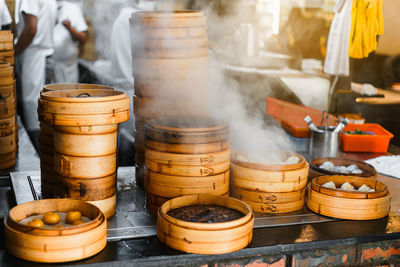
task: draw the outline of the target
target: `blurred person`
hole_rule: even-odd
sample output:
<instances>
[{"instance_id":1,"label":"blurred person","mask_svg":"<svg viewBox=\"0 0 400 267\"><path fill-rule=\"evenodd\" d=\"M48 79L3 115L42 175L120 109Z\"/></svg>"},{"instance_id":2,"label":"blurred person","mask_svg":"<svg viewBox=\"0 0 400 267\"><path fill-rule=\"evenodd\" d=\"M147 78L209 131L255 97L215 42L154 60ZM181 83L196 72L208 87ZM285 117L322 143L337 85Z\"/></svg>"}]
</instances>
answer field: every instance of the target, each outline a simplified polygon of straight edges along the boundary
<instances>
[{"instance_id":1,"label":"blurred person","mask_svg":"<svg viewBox=\"0 0 400 267\"><path fill-rule=\"evenodd\" d=\"M0 0L0 22L1 30L9 30L12 22L12 19L7 6L4 0Z\"/></svg>"},{"instance_id":2,"label":"blurred person","mask_svg":"<svg viewBox=\"0 0 400 267\"><path fill-rule=\"evenodd\" d=\"M155 6L155 1L133 1L121 9L119 15L114 22L111 32L111 72L113 75L113 86L120 90L124 91L130 99L132 99L134 94L134 80L132 68L132 50L130 28L130 18L133 13L142 10L153 10ZM131 100L130 114L130 121L120 124L119 144L119 165L133 165L134 145L134 118L132 101ZM122 155L131 155L130 159Z\"/></svg>"},{"instance_id":3,"label":"blurred person","mask_svg":"<svg viewBox=\"0 0 400 267\"><path fill-rule=\"evenodd\" d=\"M24 124L35 142L39 129L39 124L37 112L38 98L46 80L46 61L53 53L53 29L56 23L57 8L57 4L55 0L16 0L15 5L15 20L17 28L17 37L15 46L16 66L16 70L19 79L21 90L18 95L20 99Z\"/></svg>"},{"instance_id":4,"label":"blurred person","mask_svg":"<svg viewBox=\"0 0 400 267\"><path fill-rule=\"evenodd\" d=\"M78 65L77 61L79 53L79 45L83 45L88 39L88 28L81 9L79 5L71 2L60 0L62 1L57 1L58 8L57 23L53 31L54 53L52 57L52 64L53 70L51 82L54 83L78 83L79 77Z\"/></svg>"}]
</instances>

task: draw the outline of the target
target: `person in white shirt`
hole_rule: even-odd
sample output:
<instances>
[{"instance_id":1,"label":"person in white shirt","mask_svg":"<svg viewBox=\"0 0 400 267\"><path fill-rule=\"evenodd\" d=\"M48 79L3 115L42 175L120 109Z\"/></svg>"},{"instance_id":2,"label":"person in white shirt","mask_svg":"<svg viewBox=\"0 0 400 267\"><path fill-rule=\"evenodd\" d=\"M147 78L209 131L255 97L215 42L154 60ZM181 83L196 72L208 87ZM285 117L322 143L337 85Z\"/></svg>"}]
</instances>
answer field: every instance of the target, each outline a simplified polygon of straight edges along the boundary
<instances>
[{"instance_id":1,"label":"person in white shirt","mask_svg":"<svg viewBox=\"0 0 400 267\"><path fill-rule=\"evenodd\" d=\"M0 25L2 30L6 30L10 29L10 26L12 22L12 18L11 17L7 6L4 0L0 0Z\"/></svg>"},{"instance_id":2,"label":"person in white shirt","mask_svg":"<svg viewBox=\"0 0 400 267\"><path fill-rule=\"evenodd\" d=\"M38 98L45 83L46 73L46 58L53 54L53 29L56 23L57 8L57 4L55 0L16 0L15 5L15 20L17 27L17 37L15 46L16 66L16 73L18 74L21 90L18 95L21 104L23 121L27 131L31 134L37 134L39 130L39 124L37 112Z\"/></svg>"},{"instance_id":3,"label":"person in white shirt","mask_svg":"<svg viewBox=\"0 0 400 267\"><path fill-rule=\"evenodd\" d=\"M65 1L58 1L58 14L57 23L53 31L54 53L52 58L53 62L53 72L52 83L79 83L79 78L78 65L77 61L79 53L79 44L83 45L88 39L88 27L85 21L81 8L77 4Z\"/></svg>"}]
</instances>

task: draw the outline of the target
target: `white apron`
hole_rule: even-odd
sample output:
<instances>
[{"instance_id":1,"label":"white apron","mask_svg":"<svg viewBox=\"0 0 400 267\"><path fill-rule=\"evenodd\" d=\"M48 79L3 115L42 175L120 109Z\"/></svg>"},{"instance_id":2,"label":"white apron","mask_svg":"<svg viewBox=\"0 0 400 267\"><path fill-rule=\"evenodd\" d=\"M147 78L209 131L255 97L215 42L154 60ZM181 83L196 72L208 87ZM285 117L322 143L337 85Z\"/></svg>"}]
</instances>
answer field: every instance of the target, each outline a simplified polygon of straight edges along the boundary
<instances>
[{"instance_id":1,"label":"white apron","mask_svg":"<svg viewBox=\"0 0 400 267\"><path fill-rule=\"evenodd\" d=\"M40 92L45 84L46 57L48 56L48 49L43 49L36 47L27 47L17 58L17 71L19 75L21 83L21 88L22 110L25 120L25 125L28 131L39 130L39 123L37 110L38 104L38 99L40 95Z\"/></svg>"}]
</instances>

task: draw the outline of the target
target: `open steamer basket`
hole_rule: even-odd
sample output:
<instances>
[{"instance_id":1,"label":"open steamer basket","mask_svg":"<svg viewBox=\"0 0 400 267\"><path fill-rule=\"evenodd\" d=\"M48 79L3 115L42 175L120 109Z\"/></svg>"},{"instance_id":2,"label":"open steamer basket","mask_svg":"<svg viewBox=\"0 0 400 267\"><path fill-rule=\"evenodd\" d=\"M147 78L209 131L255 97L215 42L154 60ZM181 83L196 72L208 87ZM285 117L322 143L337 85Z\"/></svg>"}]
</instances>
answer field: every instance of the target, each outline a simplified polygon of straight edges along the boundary
<instances>
[{"instance_id":1,"label":"open steamer basket","mask_svg":"<svg viewBox=\"0 0 400 267\"><path fill-rule=\"evenodd\" d=\"M106 247L107 221L100 209L93 205L79 200L63 199L47 199L28 202L19 205L10 210L9 214L4 221L5 229L5 242L6 248L9 252L17 257L30 261L52 263L73 261L87 258L96 254ZM80 225L61 228L46 228L32 227L22 223L20 221L33 215L44 214L48 212L68 212L71 211L80 211L82 215L88 217L90 221Z\"/></svg>"},{"instance_id":2,"label":"open steamer basket","mask_svg":"<svg viewBox=\"0 0 400 267\"><path fill-rule=\"evenodd\" d=\"M190 195L173 199L166 202L162 205L158 212L157 231L157 236L161 242L175 249L191 253L206 254L216 254L229 253L246 247L252 240L254 217L252 210L247 204L237 199L226 197L217 197L206 195ZM190 222L174 218L167 213L170 211L182 207L190 206L192 205L212 205L230 208L244 215L240 218L230 221L214 223L206 223Z\"/></svg>"},{"instance_id":3,"label":"open steamer basket","mask_svg":"<svg viewBox=\"0 0 400 267\"><path fill-rule=\"evenodd\" d=\"M377 173L374 167L367 163L360 161L348 159L338 158L333 158L327 157L325 158L319 158L313 159L310 163L310 170L309 177L314 178L319 176L332 175L340 175L353 176L371 178L377 178ZM331 161L334 165L339 166L344 166L357 165L358 168L364 172L357 174L345 174L337 172L327 170L319 167L326 161Z\"/></svg>"},{"instance_id":4,"label":"open steamer basket","mask_svg":"<svg viewBox=\"0 0 400 267\"><path fill-rule=\"evenodd\" d=\"M239 155L246 155L247 152L233 152L231 164L231 178L230 185L231 196L242 200L249 204L255 212L268 213L282 213L295 211L303 208L305 200L305 187L307 183L307 178L309 165L303 157L297 154L285 152L278 153L279 157L287 159L291 156L297 157L299 161L293 164L263 164L255 163L239 160Z\"/></svg>"},{"instance_id":5,"label":"open steamer basket","mask_svg":"<svg viewBox=\"0 0 400 267\"><path fill-rule=\"evenodd\" d=\"M372 179L347 176L327 176L323 177L314 178L307 188L308 192L307 199L307 207L311 210L319 214L335 218L354 220L371 220L385 217L389 214L390 208L391 195L384 184ZM350 192L338 189L332 189L322 188L321 185L326 181L331 181L340 186L345 181L355 186L355 188L364 184L368 185L375 189L375 192Z\"/></svg>"}]
</instances>

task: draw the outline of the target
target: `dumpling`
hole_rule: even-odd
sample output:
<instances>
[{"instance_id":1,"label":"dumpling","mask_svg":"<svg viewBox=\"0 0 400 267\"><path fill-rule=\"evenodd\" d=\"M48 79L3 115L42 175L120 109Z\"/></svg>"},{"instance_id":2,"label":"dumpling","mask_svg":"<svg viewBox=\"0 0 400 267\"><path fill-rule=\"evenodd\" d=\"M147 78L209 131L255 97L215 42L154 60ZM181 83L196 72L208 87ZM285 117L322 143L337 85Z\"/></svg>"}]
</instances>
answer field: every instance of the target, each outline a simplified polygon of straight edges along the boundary
<instances>
[{"instance_id":1,"label":"dumpling","mask_svg":"<svg viewBox=\"0 0 400 267\"><path fill-rule=\"evenodd\" d=\"M334 169L335 165L330 161L325 161L324 163L319 166L319 168L324 169L330 171L332 171Z\"/></svg>"},{"instance_id":2,"label":"dumpling","mask_svg":"<svg viewBox=\"0 0 400 267\"><path fill-rule=\"evenodd\" d=\"M358 191L363 192L373 192L376 190L374 189L373 189L368 186L364 184L358 188Z\"/></svg>"},{"instance_id":3,"label":"dumpling","mask_svg":"<svg viewBox=\"0 0 400 267\"><path fill-rule=\"evenodd\" d=\"M322 185L322 187L330 188L335 189L336 189L336 186L334 182L332 181L328 182L327 182Z\"/></svg>"},{"instance_id":4,"label":"dumpling","mask_svg":"<svg viewBox=\"0 0 400 267\"><path fill-rule=\"evenodd\" d=\"M339 188L342 190L350 191L354 191L354 186L347 182L346 182Z\"/></svg>"},{"instance_id":5,"label":"dumpling","mask_svg":"<svg viewBox=\"0 0 400 267\"><path fill-rule=\"evenodd\" d=\"M299 158L296 156L289 156L291 157L287 158L286 163L289 164L297 164L299 162Z\"/></svg>"}]
</instances>

